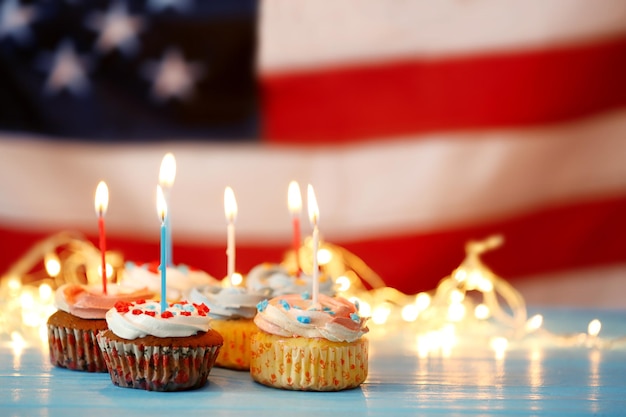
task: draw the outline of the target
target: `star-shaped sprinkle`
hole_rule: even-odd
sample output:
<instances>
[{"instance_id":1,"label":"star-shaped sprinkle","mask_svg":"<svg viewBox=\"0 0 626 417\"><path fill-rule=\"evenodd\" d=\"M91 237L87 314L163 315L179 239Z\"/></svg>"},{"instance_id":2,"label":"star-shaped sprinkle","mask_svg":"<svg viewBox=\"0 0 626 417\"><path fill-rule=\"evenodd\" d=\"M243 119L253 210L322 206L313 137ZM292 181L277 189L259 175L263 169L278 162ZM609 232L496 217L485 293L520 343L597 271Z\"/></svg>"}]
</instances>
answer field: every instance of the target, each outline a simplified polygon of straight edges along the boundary
<instances>
[{"instance_id":1,"label":"star-shaped sprinkle","mask_svg":"<svg viewBox=\"0 0 626 417\"><path fill-rule=\"evenodd\" d=\"M178 49L172 48L167 50L159 63L149 62L144 68L146 77L150 79L153 83L152 94L156 101L163 102L173 98L177 98L181 100L186 100L193 92L195 83L201 78L204 73L203 65L196 63L186 62Z\"/></svg>"},{"instance_id":2,"label":"star-shaped sprinkle","mask_svg":"<svg viewBox=\"0 0 626 417\"><path fill-rule=\"evenodd\" d=\"M110 6L106 13L93 13L87 17L86 25L92 29L100 33L97 41L96 46L101 52L106 53L116 49L128 56L134 54L139 47L138 34L144 27L143 19L139 17L129 15L126 4L118 1Z\"/></svg>"}]
</instances>

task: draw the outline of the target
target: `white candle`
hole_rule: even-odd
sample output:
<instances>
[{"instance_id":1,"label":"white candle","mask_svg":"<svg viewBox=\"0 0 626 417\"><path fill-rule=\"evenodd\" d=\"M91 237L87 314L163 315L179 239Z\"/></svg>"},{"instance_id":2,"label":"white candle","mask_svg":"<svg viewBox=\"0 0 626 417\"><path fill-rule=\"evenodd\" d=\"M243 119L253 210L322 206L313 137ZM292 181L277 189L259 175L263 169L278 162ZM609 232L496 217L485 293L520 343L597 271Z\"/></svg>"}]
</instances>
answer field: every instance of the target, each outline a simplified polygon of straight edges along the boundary
<instances>
[{"instance_id":1,"label":"white candle","mask_svg":"<svg viewBox=\"0 0 626 417\"><path fill-rule=\"evenodd\" d=\"M312 236L313 250L312 292L312 303L314 307L318 304L319 282L317 253L319 244L319 232L318 227L319 215L319 211L313 187L309 183L307 197L308 207L308 211L310 222L313 228Z\"/></svg>"},{"instance_id":2,"label":"white candle","mask_svg":"<svg viewBox=\"0 0 626 417\"><path fill-rule=\"evenodd\" d=\"M227 222L227 248L226 252L227 256L227 276L230 282L232 282L232 278L235 271L235 220L237 213L237 205L234 193L231 187L226 187L224 194L224 203L225 215Z\"/></svg>"}]
</instances>

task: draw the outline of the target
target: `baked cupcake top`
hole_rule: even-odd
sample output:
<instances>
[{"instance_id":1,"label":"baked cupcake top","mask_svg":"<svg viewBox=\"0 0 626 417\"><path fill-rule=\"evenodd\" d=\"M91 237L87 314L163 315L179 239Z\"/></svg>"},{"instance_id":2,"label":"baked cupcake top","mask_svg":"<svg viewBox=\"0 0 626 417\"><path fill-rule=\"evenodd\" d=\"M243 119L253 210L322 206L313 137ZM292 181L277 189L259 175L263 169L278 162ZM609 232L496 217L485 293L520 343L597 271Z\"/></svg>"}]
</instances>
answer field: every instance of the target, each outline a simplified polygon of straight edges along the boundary
<instances>
[{"instance_id":1,"label":"baked cupcake top","mask_svg":"<svg viewBox=\"0 0 626 417\"><path fill-rule=\"evenodd\" d=\"M336 342L342 341L351 342L358 339L370 330L366 326L367 318L361 317L355 305L346 299L339 297L330 297L319 293L317 306L313 306L308 293L279 296L259 303L257 307L258 311L254 321L260 329L268 333L286 337L324 338Z\"/></svg>"},{"instance_id":2,"label":"baked cupcake top","mask_svg":"<svg viewBox=\"0 0 626 417\"><path fill-rule=\"evenodd\" d=\"M208 285L192 289L189 295L189 301L200 304L203 303L208 306L210 310L209 314L211 318L220 319L232 319L245 318L250 319L254 317L256 313L256 305L267 297L266 293L258 292L241 287L224 287L213 285Z\"/></svg>"},{"instance_id":3,"label":"baked cupcake top","mask_svg":"<svg viewBox=\"0 0 626 417\"><path fill-rule=\"evenodd\" d=\"M160 302L151 300L140 300L133 302L119 302L106 313L106 319L109 329L117 336L126 339L134 339L150 335L161 338L170 337L185 337L194 335L200 332L207 332L210 328L209 308L203 304L195 304L184 301L169 304L162 313Z\"/></svg>"},{"instance_id":4,"label":"baked cupcake top","mask_svg":"<svg viewBox=\"0 0 626 417\"><path fill-rule=\"evenodd\" d=\"M154 296L154 292L144 288L131 288L118 285L107 285L107 294L102 293L102 285L96 285L64 284L55 291L55 304L58 309L84 319L104 319L107 312L110 309L119 301L124 301L128 302L134 300L150 298Z\"/></svg>"},{"instance_id":5,"label":"baked cupcake top","mask_svg":"<svg viewBox=\"0 0 626 417\"><path fill-rule=\"evenodd\" d=\"M255 292L267 292L269 297L274 297L289 294L301 294L306 292L311 293L313 280L311 276L302 273L298 276L289 273L287 269L281 265L269 263L263 263L251 269L246 278L246 287ZM322 273L319 277L319 292L332 297L335 293L335 286L332 278Z\"/></svg>"},{"instance_id":6,"label":"baked cupcake top","mask_svg":"<svg viewBox=\"0 0 626 417\"><path fill-rule=\"evenodd\" d=\"M217 285L219 282L213 277L201 270L192 268L184 264L168 266L166 270L167 280L166 296L169 301L177 301L186 299L192 288L198 287L204 285ZM144 264L138 264L130 261L125 263L125 267L121 281L124 285L137 288L146 287L155 292L160 294L161 288L161 276L159 268L160 262L155 262Z\"/></svg>"}]
</instances>

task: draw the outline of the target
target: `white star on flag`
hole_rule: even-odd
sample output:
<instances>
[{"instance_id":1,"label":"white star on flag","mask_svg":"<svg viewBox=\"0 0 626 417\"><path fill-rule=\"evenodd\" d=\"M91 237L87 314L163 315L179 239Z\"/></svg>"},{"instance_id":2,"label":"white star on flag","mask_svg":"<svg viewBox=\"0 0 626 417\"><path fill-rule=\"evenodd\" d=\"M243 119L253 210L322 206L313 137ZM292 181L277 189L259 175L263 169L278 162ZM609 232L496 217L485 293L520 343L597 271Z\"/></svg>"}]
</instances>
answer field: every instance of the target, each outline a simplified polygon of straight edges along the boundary
<instances>
[{"instance_id":1,"label":"white star on flag","mask_svg":"<svg viewBox=\"0 0 626 417\"><path fill-rule=\"evenodd\" d=\"M96 45L99 50L105 53L117 48L123 53L127 55L133 54L139 46L137 35L144 25L143 20L139 17L134 17L128 14L126 4L118 1L111 6L106 13L94 13L87 17L87 26L95 30L100 32Z\"/></svg>"},{"instance_id":2,"label":"white star on flag","mask_svg":"<svg viewBox=\"0 0 626 417\"><path fill-rule=\"evenodd\" d=\"M7 37L11 37L21 43L26 43L31 39L32 34L28 26L37 16L35 9L33 7L25 6L19 7L17 0L6 0L0 9L0 39Z\"/></svg>"},{"instance_id":3,"label":"white star on flag","mask_svg":"<svg viewBox=\"0 0 626 417\"><path fill-rule=\"evenodd\" d=\"M49 75L45 85L45 93L51 95L55 94L65 89L76 96L80 96L86 93L89 88L89 81L85 74L85 64L81 58L77 55L71 42L67 40L60 44L55 53L52 62Z\"/></svg>"},{"instance_id":4,"label":"white star on flag","mask_svg":"<svg viewBox=\"0 0 626 417\"><path fill-rule=\"evenodd\" d=\"M153 12L159 12L168 8L176 10L183 13L191 9L192 5L191 0L148 0L147 7Z\"/></svg>"},{"instance_id":5,"label":"white star on flag","mask_svg":"<svg viewBox=\"0 0 626 417\"><path fill-rule=\"evenodd\" d=\"M149 62L144 68L145 74L153 83L152 92L157 101L162 102L175 97L185 101L192 93L194 85L204 74L204 69L202 65L197 63L189 63L185 61L180 51L175 48L170 48L165 53L163 57L159 63Z\"/></svg>"}]
</instances>

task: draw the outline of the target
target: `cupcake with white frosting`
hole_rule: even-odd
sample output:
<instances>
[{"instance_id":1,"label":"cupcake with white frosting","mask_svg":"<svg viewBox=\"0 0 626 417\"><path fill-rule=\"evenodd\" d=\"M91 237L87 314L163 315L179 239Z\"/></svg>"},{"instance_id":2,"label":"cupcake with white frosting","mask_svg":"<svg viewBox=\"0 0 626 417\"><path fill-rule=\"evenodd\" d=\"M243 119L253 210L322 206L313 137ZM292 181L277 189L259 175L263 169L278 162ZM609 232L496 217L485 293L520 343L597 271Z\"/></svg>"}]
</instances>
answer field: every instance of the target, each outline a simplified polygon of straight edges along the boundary
<instances>
[{"instance_id":1,"label":"cupcake with white frosting","mask_svg":"<svg viewBox=\"0 0 626 417\"><path fill-rule=\"evenodd\" d=\"M246 287L255 292L264 292L268 294L268 298L289 294L293 294L312 293L313 277L303 272L292 273L285 267L279 264L269 263L262 263L251 269L246 278ZM319 292L332 297L336 292L334 280L329 276L322 273L319 277Z\"/></svg>"},{"instance_id":2,"label":"cupcake with white frosting","mask_svg":"<svg viewBox=\"0 0 626 417\"><path fill-rule=\"evenodd\" d=\"M243 287L232 286L226 287L211 285L196 288L190 292L189 300L194 303L203 303L209 307L212 327L224 337L224 343L221 349L215 365L220 367L238 370L248 370L250 363L250 338L258 329L252 320L257 312L256 305L266 297L266 293L249 290Z\"/></svg>"},{"instance_id":3,"label":"cupcake with white frosting","mask_svg":"<svg viewBox=\"0 0 626 417\"><path fill-rule=\"evenodd\" d=\"M223 342L223 338L218 332L211 328L208 307L203 304L195 304L184 301L168 304L163 311L159 301L144 301L127 303L121 302L107 312L106 319L109 329L98 334L97 339L113 384L123 387L157 391L178 391L196 389L205 385Z\"/></svg>"},{"instance_id":4,"label":"cupcake with white frosting","mask_svg":"<svg viewBox=\"0 0 626 417\"><path fill-rule=\"evenodd\" d=\"M187 299L190 291L194 288L206 285L219 285L219 281L204 271L182 264L167 266L166 270L167 280L166 297L168 301L173 302ZM121 282L124 286L139 288L148 288L159 294L161 293L161 284L160 263L156 262L141 264L129 261L127 261L122 276Z\"/></svg>"}]
</instances>

